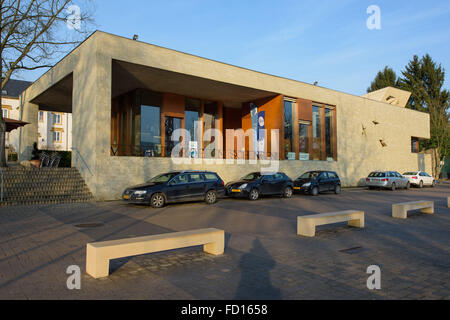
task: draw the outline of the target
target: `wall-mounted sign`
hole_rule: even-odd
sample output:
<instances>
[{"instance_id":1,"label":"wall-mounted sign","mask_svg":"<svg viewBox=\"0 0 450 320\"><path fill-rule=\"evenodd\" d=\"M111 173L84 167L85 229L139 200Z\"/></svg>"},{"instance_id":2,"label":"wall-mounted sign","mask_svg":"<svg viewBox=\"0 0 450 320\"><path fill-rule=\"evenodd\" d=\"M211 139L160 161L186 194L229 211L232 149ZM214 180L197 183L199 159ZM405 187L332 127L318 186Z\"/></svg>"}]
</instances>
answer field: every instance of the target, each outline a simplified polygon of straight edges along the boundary
<instances>
[{"instance_id":1,"label":"wall-mounted sign","mask_svg":"<svg viewBox=\"0 0 450 320\"><path fill-rule=\"evenodd\" d=\"M263 154L265 149L265 135L263 130L265 130L265 111L260 111L258 115L258 136L257 134L258 140L258 154Z\"/></svg>"},{"instance_id":2,"label":"wall-mounted sign","mask_svg":"<svg viewBox=\"0 0 450 320\"><path fill-rule=\"evenodd\" d=\"M287 160L296 160L296 156L295 152L288 152L287 155Z\"/></svg>"},{"instance_id":3,"label":"wall-mounted sign","mask_svg":"<svg viewBox=\"0 0 450 320\"><path fill-rule=\"evenodd\" d=\"M253 153L254 151L256 155L258 151L258 110L256 104L252 103L250 103L250 109L252 126L253 138Z\"/></svg>"},{"instance_id":4,"label":"wall-mounted sign","mask_svg":"<svg viewBox=\"0 0 450 320\"><path fill-rule=\"evenodd\" d=\"M309 161L309 153L300 153L299 159L303 161Z\"/></svg>"},{"instance_id":5,"label":"wall-mounted sign","mask_svg":"<svg viewBox=\"0 0 450 320\"><path fill-rule=\"evenodd\" d=\"M198 156L198 145L197 141L189 141L189 153L191 158L197 158Z\"/></svg>"}]
</instances>

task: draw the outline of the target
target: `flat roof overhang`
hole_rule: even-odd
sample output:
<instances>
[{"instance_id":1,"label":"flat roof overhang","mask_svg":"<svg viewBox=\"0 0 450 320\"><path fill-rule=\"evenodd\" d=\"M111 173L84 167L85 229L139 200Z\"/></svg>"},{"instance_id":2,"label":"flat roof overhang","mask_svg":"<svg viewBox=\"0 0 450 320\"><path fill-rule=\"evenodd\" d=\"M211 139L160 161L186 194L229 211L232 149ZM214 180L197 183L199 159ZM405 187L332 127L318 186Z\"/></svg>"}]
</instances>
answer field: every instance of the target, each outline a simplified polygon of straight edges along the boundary
<instances>
[{"instance_id":1,"label":"flat roof overhang","mask_svg":"<svg viewBox=\"0 0 450 320\"><path fill-rule=\"evenodd\" d=\"M72 113L72 100L73 78L73 73L67 76L46 90L31 101L33 103L39 105L39 109L46 111Z\"/></svg>"},{"instance_id":2,"label":"flat roof overhang","mask_svg":"<svg viewBox=\"0 0 450 320\"><path fill-rule=\"evenodd\" d=\"M164 92L182 95L189 97L215 101L222 101L226 107L241 108L242 103L275 96L279 93L251 88L218 81L180 73L116 60L112 60L112 98L131 91L135 89L146 89L158 92ZM70 74L54 85L43 92L30 102L39 105L39 109L46 111L72 113L72 107L73 74Z\"/></svg>"},{"instance_id":3,"label":"flat roof overhang","mask_svg":"<svg viewBox=\"0 0 450 320\"><path fill-rule=\"evenodd\" d=\"M278 95L278 93L261 90L208 79L146 66L115 60L113 60L112 67L113 80L112 81L112 96L113 98L137 88L150 90L158 92L166 92L194 98L198 98L215 101L222 101L226 107L241 108L243 102L246 102Z\"/></svg>"}]
</instances>

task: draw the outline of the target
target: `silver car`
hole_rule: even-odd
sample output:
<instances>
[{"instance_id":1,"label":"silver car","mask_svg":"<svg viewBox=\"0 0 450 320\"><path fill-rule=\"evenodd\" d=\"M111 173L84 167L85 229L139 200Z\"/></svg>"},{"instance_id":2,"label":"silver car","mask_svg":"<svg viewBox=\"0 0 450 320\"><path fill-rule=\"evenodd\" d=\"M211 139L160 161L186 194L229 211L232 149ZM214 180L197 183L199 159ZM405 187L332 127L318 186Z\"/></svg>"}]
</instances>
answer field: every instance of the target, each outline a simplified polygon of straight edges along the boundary
<instances>
[{"instance_id":1,"label":"silver car","mask_svg":"<svg viewBox=\"0 0 450 320\"><path fill-rule=\"evenodd\" d=\"M402 188L409 189L410 185L409 179L403 176L399 173L395 171L375 171L370 173L366 180L366 185L369 189L378 188L387 188L393 190L398 188Z\"/></svg>"}]
</instances>

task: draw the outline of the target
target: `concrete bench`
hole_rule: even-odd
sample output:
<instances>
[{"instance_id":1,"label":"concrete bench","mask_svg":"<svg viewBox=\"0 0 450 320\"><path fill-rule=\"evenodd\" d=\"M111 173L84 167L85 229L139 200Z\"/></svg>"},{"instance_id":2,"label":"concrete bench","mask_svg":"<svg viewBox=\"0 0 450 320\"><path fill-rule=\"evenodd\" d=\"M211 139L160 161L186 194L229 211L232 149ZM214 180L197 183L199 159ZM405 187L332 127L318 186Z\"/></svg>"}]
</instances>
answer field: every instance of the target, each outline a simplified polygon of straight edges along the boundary
<instances>
[{"instance_id":1,"label":"concrete bench","mask_svg":"<svg viewBox=\"0 0 450 320\"><path fill-rule=\"evenodd\" d=\"M87 243L86 268L86 272L94 278L99 278L109 276L109 260L114 259L150 253L193 246L202 245L205 252L215 255L223 254L224 250L224 243L225 239L223 230L211 228L203 229L154 235L91 243Z\"/></svg>"},{"instance_id":2,"label":"concrete bench","mask_svg":"<svg viewBox=\"0 0 450 320\"><path fill-rule=\"evenodd\" d=\"M315 236L315 230L316 226L321 225L330 224L340 222L348 221L348 225L353 227L364 228L364 211L348 210L345 211L334 212L328 213L318 214L305 216L301 216L297 217L297 234L302 236L313 237Z\"/></svg>"},{"instance_id":3,"label":"concrete bench","mask_svg":"<svg viewBox=\"0 0 450 320\"><path fill-rule=\"evenodd\" d=\"M421 200L422 201L417 201L401 203L392 205L392 218L406 219L407 217L407 211L421 209L422 214L423 213L432 214L434 213L434 203L433 201L429 201Z\"/></svg>"}]
</instances>

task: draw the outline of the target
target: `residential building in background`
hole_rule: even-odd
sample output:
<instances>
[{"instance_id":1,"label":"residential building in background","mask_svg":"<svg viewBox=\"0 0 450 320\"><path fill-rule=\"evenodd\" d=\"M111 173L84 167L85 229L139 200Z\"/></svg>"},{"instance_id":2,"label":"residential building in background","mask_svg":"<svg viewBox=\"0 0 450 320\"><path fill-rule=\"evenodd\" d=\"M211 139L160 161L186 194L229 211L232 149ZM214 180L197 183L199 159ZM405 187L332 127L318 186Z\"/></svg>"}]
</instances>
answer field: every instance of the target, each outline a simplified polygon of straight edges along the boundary
<instances>
[{"instance_id":1,"label":"residential building in background","mask_svg":"<svg viewBox=\"0 0 450 320\"><path fill-rule=\"evenodd\" d=\"M1 106L3 118L13 119L16 120L20 120L20 96L24 90L28 88L33 82L18 80L10 79L6 84L2 92L2 97ZM19 146L19 130L17 129L5 134L7 135L5 137L6 151L7 157L9 153L14 153L18 152Z\"/></svg>"},{"instance_id":2,"label":"residential building in background","mask_svg":"<svg viewBox=\"0 0 450 320\"><path fill-rule=\"evenodd\" d=\"M41 109L38 114L38 146L39 150L71 151L72 140L71 142L72 121L72 115L68 113L43 111Z\"/></svg>"},{"instance_id":3,"label":"residential building in background","mask_svg":"<svg viewBox=\"0 0 450 320\"><path fill-rule=\"evenodd\" d=\"M67 113L43 111L39 111L38 116L38 126L37 135L38 149L42 150L71 151L71 143L72 115ZM2 93L2 114L4 118L16 120L21 120L20 99L22 92L30 86L33 82L11 79L7 83ZM7 154L19 152L20 129L16 129L6 134L5 141Z\"/></svg>"}]
</instances>

